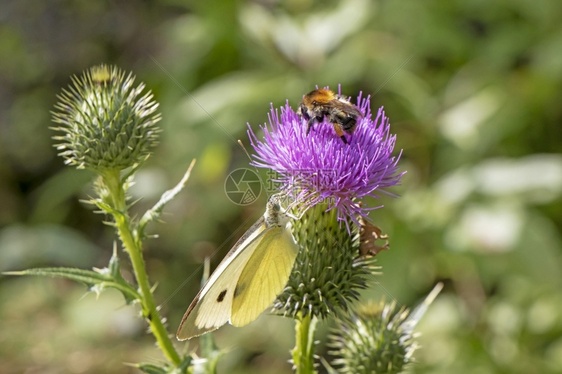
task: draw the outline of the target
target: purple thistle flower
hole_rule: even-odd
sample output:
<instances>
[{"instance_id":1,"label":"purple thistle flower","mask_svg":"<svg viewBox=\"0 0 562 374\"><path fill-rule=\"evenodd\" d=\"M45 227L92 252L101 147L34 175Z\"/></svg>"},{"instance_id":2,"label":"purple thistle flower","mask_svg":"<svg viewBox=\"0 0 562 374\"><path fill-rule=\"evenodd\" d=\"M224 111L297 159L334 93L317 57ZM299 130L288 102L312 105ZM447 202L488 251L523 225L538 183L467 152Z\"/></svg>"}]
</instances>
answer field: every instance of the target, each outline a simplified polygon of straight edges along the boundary
<instances>
[{"instance_id":1,"label":"purple thistle flower","mask_svg":"<svg viewBox=\"0 0 562 374\"><path fill-rule=\"evenodd\" d=\"M347 216L356 222L359 216L367 217L369 211L377 208L369 208L358 202L366 196L379 197L378 192L394 195L384 189L398 184L404 172L398 172L397 165L400 155L392 157L396 136L390 134L389 121L381 107L373 120L370 105L370 96L363 98L361 92L355 101L363 117L358 120L354 133L348 137L349 144L345 144L336 134L332 125L326 121L314 125L310 133L306 135L307 121L295 112L287 102L280 112L272 106L269 115L269 125L260 126L264 134L261 141L249 126L248 135L257 154L251 164L258 167L270 168L279 175L273 181L280 183L284 192L289 193L300 201L305 201L311 206L325 201L328 205L328 210L337 209L338 220L344 220Z\"/></svg>"}]
</instances>

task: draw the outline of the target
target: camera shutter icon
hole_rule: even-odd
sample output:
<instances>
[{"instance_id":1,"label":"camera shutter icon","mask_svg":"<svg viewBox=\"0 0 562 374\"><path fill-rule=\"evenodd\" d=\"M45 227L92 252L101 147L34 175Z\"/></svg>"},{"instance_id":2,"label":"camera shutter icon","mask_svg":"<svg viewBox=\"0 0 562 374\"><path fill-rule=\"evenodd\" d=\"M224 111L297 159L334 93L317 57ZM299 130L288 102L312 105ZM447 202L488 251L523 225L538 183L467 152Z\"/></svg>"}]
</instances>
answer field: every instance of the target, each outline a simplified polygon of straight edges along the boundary
<instances>
[{"instance_id":1,"label":"camera shutter icon","mask_svg":"<svg viewBox=\"0 0 562 374\"><path fill-rule=\"evenodd\" d=\"M261 188L262 188L260 179L257 173L249 169L241 168L233 171L228 175L225 181L225 192L228 198L234 203L238 205L247 205L251 204L257 200L261 193Z\"/></svg>"}]
</instances>

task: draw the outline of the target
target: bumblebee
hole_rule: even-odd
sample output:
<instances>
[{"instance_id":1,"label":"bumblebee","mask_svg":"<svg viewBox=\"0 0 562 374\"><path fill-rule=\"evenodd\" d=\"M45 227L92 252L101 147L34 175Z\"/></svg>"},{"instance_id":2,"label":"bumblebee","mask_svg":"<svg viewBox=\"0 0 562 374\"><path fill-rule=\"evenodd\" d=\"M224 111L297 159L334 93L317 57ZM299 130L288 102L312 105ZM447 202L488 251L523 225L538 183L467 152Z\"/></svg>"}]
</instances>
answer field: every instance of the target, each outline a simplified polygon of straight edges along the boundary
<instances>
[{"instance_id":1,"label":"bumblebee","mask_svg":"<svg viewBox=\"0 0 562 374\"><path fill-rule=\"evenodd\" d=\"M304 96L299 108L298 112L307 122L307 127L306 134L308 135L311 129L315 123L320 123L326 118L334 127L335 132L342 140L345 144L349 144L344 134L352 134L356 126L358 120L362 115L358 108L354 105L346 98L327 89L317 89L310 92Z\"/></svg>"}]
</instances>

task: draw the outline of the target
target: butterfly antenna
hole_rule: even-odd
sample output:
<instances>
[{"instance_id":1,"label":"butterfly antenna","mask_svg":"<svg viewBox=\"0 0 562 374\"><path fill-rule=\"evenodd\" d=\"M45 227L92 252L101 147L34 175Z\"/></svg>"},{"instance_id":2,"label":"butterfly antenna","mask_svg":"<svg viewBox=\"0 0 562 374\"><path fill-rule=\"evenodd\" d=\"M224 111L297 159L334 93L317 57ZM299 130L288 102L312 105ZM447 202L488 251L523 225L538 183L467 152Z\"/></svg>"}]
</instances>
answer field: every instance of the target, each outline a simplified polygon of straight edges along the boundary
<instances>
[{"instance_id":1,"label":"butterfly antenna","mask_svg":"<svg viewBox=\"0 0 562 374\"><path fill-rule=\"evenodd\" d=\"M262 186L262 188L263 186L267 195L267 190L265 187L267 186L261 176L258 170L255 166L252 165L254 171L259 179ZM251 163L252 159L252 158L246 147L244 145L240 139L238 139L237 142L240 146L244 152L247 156ZM272 197L271 196L267 198L269 199L268 200Z\"/></svg>"},{"instance_id":2,"label":"butterfly antenna","mask_svg":"<svg viewBox=\"0 0 562 374\"><path fill-rule=\"evenodd\" d=\"M239 139L238 138L237 143L240 145L244 152L246 154L250 161L252 161L251 155L249 153L246 148L243 144L241 140Z\"/></svg>"},{"instance_id":3,"label":"butterfly antenna","mask_svg":"<svg viewBox=\"0 0 562 374\"><path fill-rule=\"evenodd\" d=\"M293 200L289 203L285 209L286 214L292 218L292 219L299 220L304 214L308 209L309 205L308 204L304 204L306 208L297 215L288 212L297 206L301 202L306 200L306 198L298 198ZM279 192L269 196L268 201L274 201L279 203L283 200L290 200L288 194L283 192ZM236 142L238 143L251 162L252 158L247 149L244 145L240 139ZM256 167L254 169L263 187L266 185L262 179Z\"/></svg>"}]
</instances>

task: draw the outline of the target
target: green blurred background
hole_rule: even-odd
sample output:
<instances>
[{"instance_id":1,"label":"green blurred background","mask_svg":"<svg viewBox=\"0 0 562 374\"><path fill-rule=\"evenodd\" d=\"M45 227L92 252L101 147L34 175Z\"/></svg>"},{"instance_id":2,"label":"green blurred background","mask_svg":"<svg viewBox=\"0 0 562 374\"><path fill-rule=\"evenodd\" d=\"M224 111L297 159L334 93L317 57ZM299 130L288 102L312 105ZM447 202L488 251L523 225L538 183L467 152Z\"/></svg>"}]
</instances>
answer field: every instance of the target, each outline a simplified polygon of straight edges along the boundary
<instances>
[{"instance_id":1,"label":"green blurred background","mask_svg":"<svg viewBox=\"0 0 562 374\"><path fill-rule=\"evenodd\" d=\"M193 157L198 160L187 189L165 210L164 222L150 227L160 237L147 241L146 257L157 300L173 332L199 285L202 259L219 249L214 265L263 209L264 196L248 207L234 206L223 192L227 173L249 162L235 140L247 142L246 123L264 124L270 103L278 107L287 100L295 106L303 94L318 85L341 86L346 95L372 94L372 107L384 106L402 153L401 170L407 170L402 185L392 190L402 197L381 199L386 208L374 211L370 217L391 235L391 250L378 255L383 274L364 298L393 297L400 305L413 306L441 279L446 287L420 324L421 339L412 373L562 373L562 203L562 2L550 0L480 1L409 0L395 1L272 1L92 1L2 1L0 24L0 271L42 266L105 267L111 254L114 233L80 200L91 194L92 173L66 168L53 147L50 112L61 89L70 83L69 77L103 61L131 71L153 91L161 106L163 132L158 150L137 176L135 212L141 212L179 180ZM0 373L113 373L136 372L122 363L162 359L135 308L126 306L120 295L110 290L97 297L80 285L58 279L0 277ZM219 368L222 373L291 373L288 351L293 345L292 321L265 315L246 328L224 327L215 334L220 347L227 351ZM325 324L321 327L318 351L326 356ZM179 349L193 350L197 343L178 344Z\"/></svg>"}]
</instances>

